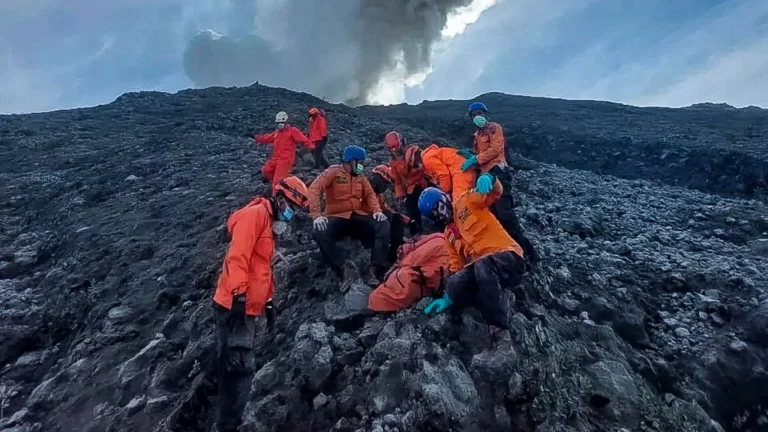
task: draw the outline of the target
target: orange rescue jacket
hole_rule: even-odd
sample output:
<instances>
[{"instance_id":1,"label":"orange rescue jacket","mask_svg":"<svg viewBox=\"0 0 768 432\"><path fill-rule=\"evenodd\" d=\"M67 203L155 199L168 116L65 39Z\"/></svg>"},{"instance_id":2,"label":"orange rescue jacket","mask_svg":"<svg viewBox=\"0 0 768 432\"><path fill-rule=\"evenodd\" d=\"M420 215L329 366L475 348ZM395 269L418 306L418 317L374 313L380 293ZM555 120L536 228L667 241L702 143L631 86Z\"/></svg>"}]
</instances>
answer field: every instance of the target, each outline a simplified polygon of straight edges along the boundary
<instances>
[{"instance_id":1,"label":"orange rescue jacket","mask_svg":"<svg viewBox=\"0 0 768 432\"><path fill-rule=\"evenodd\" d=\"M344 170L341 165L332 165L320 174L312 183L309 188L309 194L310 216L314 219L321 216L321 195L325 192L325 216L349 218L352 212L371 215L381 210L377 197L365 176L353 176Z\"/></svg>"},{"instance_id":2,"label":"orange rescue jacket","mask_svg":"<svg viewBox=\"0 0 768 432\"><path fill-rule=\"evenodd\" d=\"M397 159L391 159L389 165L394 181L395 196L399 199L405 198L406 193L410 195L417 186L426 187L427 183L422 170L416 169L408 170L407 164L405 158L402 157Z\"/></svg>"},{"instance_id":3,"label":"orange rescue jacket","mask_svg":"<svg viewBox=\"0 0 768 432\"><path fill-rule=\"evenodd\" d=\"M445 228L444 235L450 255L450 269L452 273L460 270L465 266L484 256L503 251L511 251L523 258L523 250L509 235L489 209L490 205L500 197L503 189L501 183L497 180L489 194L483 195L474 190L470 190L454 201L454 221Z\"/></svg>"},{"instance_id":4,"label":"orange rescue jacket","mask_svg":"<svg viewBox=\"0 0 768 432\"><path fill-rule=\"evenodd\" d=\"M505 149L505 141L503 129L498 123L492 122L488 122L484 127L475 132L474 137L474 150L480 169L483 173L487 172L495 166L501 164L506 166Z\"/></svg>"},{"instance_id":5,"label":"orange rescue jacket","mask_svg":"<svg viewBox=\"0 0 768 432\"><path fill-rule=\"evenodd\" d=\"M441 232L423 236L418 236L402 245L398 250L398 260L387 274L383 283L373 291L369 298L368 308L375 311L384 312L401 310L410 306L422 298L437 293L448 275L449 257Z\"/></svg>"},{"instance_id":6,"label":"orange rescue jacket","mask_svg":"<svg viewBox=\"0 0 768 432\"><path fill-rule=\"evenodd\" d=\"M214 296L214 301L225 308L231 309L233 295L246 293L246 314L258 316L262 313L266 302L274 294L274 283L271 265L275 245L272 232L273 218L271 204L266 198L258 197L234 213L228 218L227 227L232 238L224 260Z\"/></svg>"},{"instance_id":7,"label":"orange rescue jacket","mask_svg":"<svg viewBox=\"0 0 768 432\"><path fill-rule=\"evenodd\" d=\"M458 154L457 150L453 148L442 148L433 144L422 151L421 155L424 171L427 177L431 178L433 183L438 185L439 188L445 192L451 194L454 201L468 190L475 186L476 176L474 170L469 170L465 172L461 172L461 166L466 159L462 156Z\"/></svg>"},{"instance_id":8,"label":"orange rescue jacket","mask_svg":"<svg viewBox=\"0 0 768 432\"><path fill-rule=\"evenodd\" d=\"M308 132L307 136L312 142L316 142L321 140L327 137L327 124L325 116L323 111L320 111L319 114L309 119Z\"/></svg>"},{"instance_id":9,"label":"orange rescue jacket","mask_svg":"<svg viewBox=\"0 0 768 432\"><path fill-rule=\"evenodd\" d=\"M254 136L254 140L259 144L273 144L273 150L270 160L290 160L292 164L295 159L296 143L302 143L308 150L314 150L314 144L297 128L287 124L282 130L278 129L269 134Z\"/></svg>"}]
</instances>

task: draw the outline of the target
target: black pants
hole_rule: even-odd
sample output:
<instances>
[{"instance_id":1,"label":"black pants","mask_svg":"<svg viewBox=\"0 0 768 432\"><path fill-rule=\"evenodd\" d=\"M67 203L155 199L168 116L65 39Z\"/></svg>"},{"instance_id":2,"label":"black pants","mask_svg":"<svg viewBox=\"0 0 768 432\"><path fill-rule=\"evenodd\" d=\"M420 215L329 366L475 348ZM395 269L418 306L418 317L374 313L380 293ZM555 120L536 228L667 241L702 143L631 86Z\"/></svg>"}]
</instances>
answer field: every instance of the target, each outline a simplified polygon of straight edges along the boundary
<instances>
[{"instance_id":1,"label":"black pants","mask_svg":"<svg viewBox=\"0 0 768 432\"><path fill-rule=\"evenodd\" d=\"M235 326L229 324L229 310L219 305L214 303L214 315L217 331L218 398L216 424L219 432L236 432L242 421L243 412L248 400L255 364L255 356L253 350L253 342L255 330L255 316L246 316L246 321Z\"/></svg>"},{"instance_id":2,"label":"black pants","mask_svg":"<svg viewBox=\"0 0 768 432\"><path fill-rule=\"evenodd\" d=\"M314 160L315 164L315 168L325 169L330 166L329 162L324 154L324 149L327 143L327 137L320 140L314 142L315 147L313 151Z\"/></svg>"},{"instance_id":3,"label":"black pants","mask_svg":"<svg viewBox=\"0 0 768 432\"><path fill-rule=\"evenodd\" d=\"M370 216L352 213L350 218L334 217L329 217L327 227L325 231L313 230L313 236L326 262L338 275L342 275L342 269L345 259L335 243L347 237L360 240L365 248L371 249L371 264L375 271L382 272L387 268L387 257L390 240L390 221L377 222Z\"/></svg>"},{"instance_id":4,"label":"black pants","mask_svg":"<svg viewBox=\"0 0 768 432\"><path fill-rule=\"evenodd\" d=\"M513 240L519 244L523 250L525 259L531 263L535 262L538 258L535 249L530 241L524 234L523 229L517 217L514 207L514 197L512 191L512 181L510 173L506 168L496 167L491 171L502 184L503 188L502 196L491 205L490 210Z\"/></svg>"},{"instance_id":5,"label":"black pants","mask_svg":"<svg viewBox=\"0 0 768 432\"><path fill-rule=\"evenodd\" d=\"M408 217L416 221L416 233L410 233L414 235L422 232L423 228L422 223L422 218L419 210L418 203L419 197L423 190L423 188L417 185L412 192L406 195L405 201L406 213Z\"/></svg>"},{"instance_id":6,"label":"black pants","mask_svg":"<svg viewBox=\"0 0 768 432\"><path fill-rule=\"evenodd\" d=\"M503 287L512 288L518 285L522 280L525 265L523 259L513 252L499 252L479 258L471 265L452 275L446 281L446 291L459 312L463 306L474 304L482 314L487 323L505 329L509 329L508 320L508 312L501 302L501 291Z\"/></svg>"},{"instance_id":7,"label":"black pants","mask_svg":"<svg viewBox=\"0 0 768 432\"><path fill-rule=\"evenodd\" d=\"M388 211L383 213L386 215L390 225L390 231L389 246L387 258L387 268L394 264L397 259L397 249L404 243L403 239L405 232L405 224L401 214Z\"/></svg>"}]
</instances>

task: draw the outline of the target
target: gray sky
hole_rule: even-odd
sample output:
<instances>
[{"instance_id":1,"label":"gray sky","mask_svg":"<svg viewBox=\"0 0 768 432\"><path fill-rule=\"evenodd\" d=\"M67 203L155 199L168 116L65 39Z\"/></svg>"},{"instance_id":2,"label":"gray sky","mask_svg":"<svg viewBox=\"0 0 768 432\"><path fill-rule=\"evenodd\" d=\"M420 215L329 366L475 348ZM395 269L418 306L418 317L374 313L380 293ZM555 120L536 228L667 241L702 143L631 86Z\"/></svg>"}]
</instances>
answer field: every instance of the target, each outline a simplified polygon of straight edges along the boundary
<instances>
[{"instance_id":1,"label":"gray sky","mask_svg":"<svg viewBox=\"0 0 768 432\"><path fill-rule=\"evenodd\" d=\"M358 98L376 103L419 102L424 99L467 98L489 91L552 97L608 100L640 105L684 106L703 101L768 107L768 0L463 0L335 0L325 5L313 0L0 0L0 113L32 112L108 103L124 92L139 90L177 91L184 88L214 84L243 85L254 81L309 92L336 102Z\"/></svg>"}]
</instances>

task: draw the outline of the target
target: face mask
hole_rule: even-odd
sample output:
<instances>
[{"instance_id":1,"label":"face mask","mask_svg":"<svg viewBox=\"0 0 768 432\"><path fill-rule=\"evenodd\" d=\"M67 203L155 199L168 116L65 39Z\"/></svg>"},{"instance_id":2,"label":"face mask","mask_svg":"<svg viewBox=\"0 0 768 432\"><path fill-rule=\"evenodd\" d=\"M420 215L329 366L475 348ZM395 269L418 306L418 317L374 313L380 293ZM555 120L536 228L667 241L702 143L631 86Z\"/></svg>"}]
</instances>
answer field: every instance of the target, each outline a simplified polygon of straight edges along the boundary
<instances>
[{"instance_id":1,"label":"face mask","mask_svg":"<svg viewBox=\"0 0 768 432\"><path fill-rule=\"evenodd\" d=\"M479 128L481 128L485 126L487 122L487 120L484 116L478 115L473 118L473 123Z\"/></svg>"},{"instance_id":2,"label":"face mask","mask_svg":"<svg viewBox=\"0 0 768 432\"><path fill-rule=\"evenodd\" d=\"M278 123L277 126L277 128L281 130L285 127L285 123Z\"/></svg>"},{"instance_id":3,"label":"face mask","mask_svg":"<svg viewBox=\"0 0 768 432\"><path fill-rule=\"evenodd\" d=\"M281 236L286 234L290 232L290 227L288 223L283 221L275 221L272 225L272 232L278 236Z\"/></svg>"},{"instance_id":4,"label":"face mask","mask_svg":"<svg viewBox=\"0 0 768 432\"><path fill-rule=\"evenodd\" d=\"M289 206L282 212L282 219L285 221L290 221L294 215L295 213L293 209Z\"/></svg>"},{"instance_id":5,"label":"face mask","mask_svg":"<svg viewBox=\"0 0 768 432\"><path fill-rule=\"evenodd\" d=\"M354 168L353 170L353 174L357 176L361 175L364 171L364 167L362 164L358 163Z\"/></svg>"}]
</instances>

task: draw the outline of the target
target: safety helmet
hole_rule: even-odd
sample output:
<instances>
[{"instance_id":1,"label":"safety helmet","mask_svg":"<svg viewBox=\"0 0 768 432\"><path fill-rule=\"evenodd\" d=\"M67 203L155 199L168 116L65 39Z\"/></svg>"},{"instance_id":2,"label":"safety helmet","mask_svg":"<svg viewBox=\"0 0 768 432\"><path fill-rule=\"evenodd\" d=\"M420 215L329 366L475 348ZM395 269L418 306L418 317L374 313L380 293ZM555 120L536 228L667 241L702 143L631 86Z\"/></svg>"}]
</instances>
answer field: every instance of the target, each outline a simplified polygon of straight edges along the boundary
<instances>
[{"instance_id":1,"label":"safety helmet","mask_svg":"<svg viewBox=\"0 0 768 432\"><path fill-rule=\"evenodd\" d=\"M480 111L487 112L488 110L486 105L482 102L477 101L479 102L474 102L469 105L468 109L468 113L470 116L473 111Z\"/></svg>"},{"instance_id":2,"label":"safety helmet","mask_svg":"<svg viewBox=\"0 0 768 432\"><path fill-rule=\"evenodd\" d=\"M395 181L391 173L390 167L386 165L381 164L376 166L372 171L373 174L377 174L383 178L387 182L391 184Z\"/></svg>"},{"instance_id":3,"label":"safety helmet","mask_svg":"<svg viewBox=\"0 0 768 432\"><path fill-rule=\"evenodd\" d=\"M387 133L384 140L385 148L390 151L401 150L405 143L405 139L396 131L392 131Z\"/></svg>"},{"instance_id":4,"label":"safety helmet","mask_svg":"<svg viewBox=\"0 0 768 432\"><path fill-rule=\"evenodd\" d=\"M422 192L419 197L418 202L418 207L421 214L425 216L429 216L432 214L433 210L437 203L441 201L446 194L441 190L435 187L426 187Z\"/></svg>"},{"instance_id":5,"label":"safety helmet","mask_svg":"<svg viewBox=\"0 0 768 432\"><path fill-rule=\"evenodd\" d=\"M304 182L295 176L289 176L280 181L275 187L275 197L278 193L282 193L285 197L287 199L301 208L307 208L309 203L308 198L308 189Z\"/></svg>"},{"instance_id":6,"label":"safety helmet","mask_svg":"<svg viewBox=\"0 0 768 432\"><path fill-rule=\"evenodd\" d=\"M360 161L365 160L367 156L367 152L363 148L354 145L350 145L345 148L343 152L343 162L348 162L352 160L356 160Z\"/></svg>"},{"instance_id":7,"label":"safety helmet","mask_svg":"<svg viewBox=\"0 0 768 432\"><path fill-rule=\"evenodd\" d=\"M286 112L282 111L277 113L275 119L276 123L286 123L288 120L288 115Z\"/></svg>"},{"instance_id":8,"label":"safety helmet","mask_svg":"<svg viewBox=\"0 0 768 432\"><path fill-rule=\"evenodd\" d=\"M406 167L409 169L416 169L421 162L421 150L415 145L410 145L406 148L405 153Z\"/></svg>"},{"instance_id":9,"label":"safety helmet","mask_svg":"<svg viewBox=\"0 0 768 432\"><path fill-rule=\"evenodd\" d=\"M313 107L311 108L310 108L308 113L309 113L310 117L311 116L319 114L319 110L317 108Z\"/></svg>"}]
</instances>

